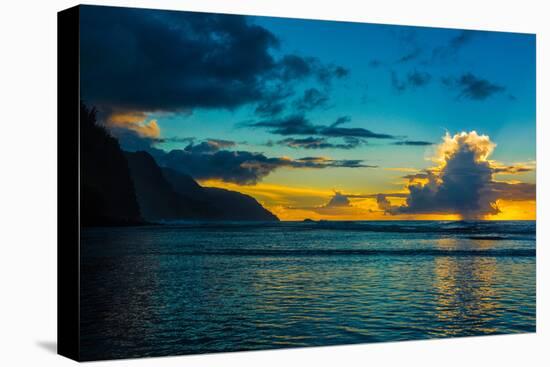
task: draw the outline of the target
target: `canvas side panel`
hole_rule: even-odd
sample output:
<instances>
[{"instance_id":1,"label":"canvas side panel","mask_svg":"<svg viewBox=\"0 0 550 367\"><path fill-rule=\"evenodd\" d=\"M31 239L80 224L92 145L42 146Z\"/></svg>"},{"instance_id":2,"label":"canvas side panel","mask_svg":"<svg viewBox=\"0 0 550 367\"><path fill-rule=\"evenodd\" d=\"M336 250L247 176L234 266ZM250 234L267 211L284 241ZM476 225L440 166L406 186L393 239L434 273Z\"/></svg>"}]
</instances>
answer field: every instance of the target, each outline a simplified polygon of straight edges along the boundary
<instances>
[{"instance_id":1,"label":"canvas side panel","mask_svg":"<svg viewBox=\"0 0 550 367\"><path fill-rule=\"evenodd\" d=\"M79 98L79 7L74 7L58 13L58 135L58 229L58 268L57 299L58 303L57 342L58 354L77 360L79 359L79 235Z\"/></svg>"}]
</instances>

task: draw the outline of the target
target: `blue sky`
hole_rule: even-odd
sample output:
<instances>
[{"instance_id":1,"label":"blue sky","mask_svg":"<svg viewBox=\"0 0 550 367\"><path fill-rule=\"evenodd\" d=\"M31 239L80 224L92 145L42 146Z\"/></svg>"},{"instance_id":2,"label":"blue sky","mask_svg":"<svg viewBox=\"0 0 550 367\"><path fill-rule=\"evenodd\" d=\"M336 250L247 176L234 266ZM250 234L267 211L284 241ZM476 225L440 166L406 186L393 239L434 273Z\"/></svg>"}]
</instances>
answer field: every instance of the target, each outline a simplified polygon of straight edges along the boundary
<instances>
[{"instance_id":1,"label":"blue sky","mask_svg":"<svg viewBox=\"0 0 550 367\"><path fill-rule=\"evenodd\" d=\"M118 136L123 148L129 149L128 137L153 152L160 164L167 164L163 155L175 150L186 156L179 166L197 179L220 185L231 184L246 186L265 184L359 193L404 191L403 171L422 171L430 168L444 136L475 131L497 145L488 158L500 165L529 165L519 180L535 184L535 35L525 34L264 17L236 16L85 6L82 21L82 96L102 111L106 125ZM220 159L211 160L215 154L224 156L227 175L219 172ZM518 182L518 177L497 173L510 182ZM188 169L191 159L197 170ZM269 107L268 114L260 106Z\"/></svg>"},{"instance_id":2,"label":"blue sky","mask_svg":"<svg viewBox=\"0 0 550 367\"><path fill-rule=\"evenodd\" d=\"M522 160L534 160L535 154L535 35L499 32L474 32L471 40L443 60L432 61L433 49L445 46L455 37L461 35L461 30L322 21L261 17L253 17L250 21L268 29L279 37L282 46L273 53L291 52L319 58L325 62L341 65L349 69L350 73L346 79L335 83L331 89L329 107L312 112L309 116L313 119L328 123L343 115L351 116L350 126L367 127L372 130L403 136L411 139L437 142L446 131L453 132L475 130L495 138L499 145L494 157L505 161ZM192 135L200 138L221 137L242 140L257 146L274 137L262 131L246 131L235 126L240 122L254 118L253 109L244 107L235 111L219 110L196 110L189 116L158 117L159 122L164 120L166 135ZM465 74L470 73L504 87L504 91L480 101L457 97L460 93L441 84L440 78ZM397 92L391 85L391 72L402 78L415 71L429 73L432 79L428 85ZM400 58L419 49L419 56L407 62L397 62ZM263 147L262 152L281 152L281 148L271 149ZM332 154L349 156L349 152L336 151ZM356 154L368 153L370 147L366 147ZM402 150L418 150L418 147L403 147ZM288 155L296 155L294 150L285 150ZM370 64L375 61L382 63L376 67Z\"/></svg>"}]
</instances>

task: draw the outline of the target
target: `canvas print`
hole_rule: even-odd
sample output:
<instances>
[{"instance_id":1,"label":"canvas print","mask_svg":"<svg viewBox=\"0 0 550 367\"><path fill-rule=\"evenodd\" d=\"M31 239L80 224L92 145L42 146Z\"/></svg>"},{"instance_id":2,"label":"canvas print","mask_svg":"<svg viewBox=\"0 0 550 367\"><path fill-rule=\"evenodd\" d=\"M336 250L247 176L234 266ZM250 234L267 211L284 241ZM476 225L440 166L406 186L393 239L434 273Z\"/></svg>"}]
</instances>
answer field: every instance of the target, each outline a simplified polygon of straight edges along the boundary
<instances>
[{"instance_id":1,"label":"canvas print","mask_svg":"<svg viewBox=\"0 0 550 367\"><path fill-rule=\"evenodd\" d=\"M535 332L536 194L535 35L515 33L111 7L81 6L79 10L80 282L79 329L80 359L90 360L318 346Z\"/></svg>"}]
</instances>

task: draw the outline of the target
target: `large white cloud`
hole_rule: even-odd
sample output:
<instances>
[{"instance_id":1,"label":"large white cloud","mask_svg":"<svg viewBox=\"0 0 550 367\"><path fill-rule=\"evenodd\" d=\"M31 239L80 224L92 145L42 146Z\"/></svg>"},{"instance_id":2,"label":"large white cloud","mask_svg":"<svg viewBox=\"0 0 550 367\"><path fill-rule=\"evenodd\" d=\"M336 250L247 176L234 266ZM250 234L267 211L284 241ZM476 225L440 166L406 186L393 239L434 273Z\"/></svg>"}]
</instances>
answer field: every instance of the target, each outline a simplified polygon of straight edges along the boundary
<instances>
[{"instance_id":1,"label":"large white cloud","mask_svg":"<svg viewBox=\"0 0 550 367\"><path fill-rule=\"evenodd\" d=\"M405 204L398 206L391 205L382 193L377 199L380 209L390 214L438 214L447 213L458 214L465 219L474 219L497 214L501 211L498 206L498 199L515 200L535 200L535 185L528 183L512 183L496 181L494 175L502 171L503 167L488 159L497 145L486 135L480 135L475 131L458 133L452 136L447 133L438 147L434 160L438 165L419 175L409 176L408 193Z\"/></svg>"}]
</instances>

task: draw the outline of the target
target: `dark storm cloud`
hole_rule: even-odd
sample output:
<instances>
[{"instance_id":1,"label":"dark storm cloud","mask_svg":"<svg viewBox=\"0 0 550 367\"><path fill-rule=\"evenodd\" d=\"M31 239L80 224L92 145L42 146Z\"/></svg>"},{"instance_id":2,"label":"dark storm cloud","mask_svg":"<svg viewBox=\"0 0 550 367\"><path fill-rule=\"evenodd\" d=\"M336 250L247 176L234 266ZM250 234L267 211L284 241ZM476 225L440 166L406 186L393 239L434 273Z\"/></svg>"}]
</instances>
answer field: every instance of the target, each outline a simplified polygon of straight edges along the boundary
<instances>
[{"instance_id":1,"label":"dark storm cloud","mask_svg":"<svg viewBox=\"0 0 550 367\"><path fill-rule=\"evenodd\" d=\"M85 7L81 13L81 78L84 97L94 103L139 110L176 110L197 107L216 107L233 108L244 103L260 99L262 92L258 77L270 72L277 63L268 52L270 48L277 47L278 41L271 33L262 28L248 24L246 18L239 16L102 7Z\"/></svg>"},{"instance_id":2,"label":"dark storm cloud","mask_svg":"<svg viewBox=\"0 0 550 367\"><path fill-rule=\"evenodd\" d=\"M316 108L326 106L329 99L327 93L322 92L315 88L309 88L304 91L303 96L296 100L293 105L295 109L302 111L310 111Z\"/></svg>"},{"instance_id":3,"label":"dark storm cloud","mask_svg":"<svg viewBox=\"0 0 550 367\"><path fill-rule=\"evenodd\" d=\"M392 143L395 145L416 146L426 146L433 145L433 143L432 142L424 141L418 141L404 140L406 141L400 141Z\"/></svg>"},{"instance_id":4,"label":"dark storm cloud","mask_svg":"<svg viewBox=\"0 0 550 367\"><path fill-rule=\"evenodd\" d=\"M402 92L408 89L412 88L416 88L425 86L430 83L432 78L430 74L426 72L420 72L415 70L408 73L405 79L400 80L395 71L391 71L390 75L391 77L391 84L394 89L398 92Z\"/></svg>"},{"instance_id":5,"label":"dark storm cloud","mask_svg":"<svg viewBox=\"0 0 550 367\"><path fill-rule=\"evenodd\" d=\"M534 200L536 189L534 184L524 183L518 184L495 181L493 175L501 172L488 158L495 146L488 137L473 132L457 134L453 138L446 136L443 153L444 165L438 170L429 170L417 174L405 176L409 181L406 204L399 206L392 206L385 197L378 201L381 209L390 214L459 214L462 218L469 219L480 218L486 215L494 215L500 212L497 203L497 199L518 200ZM418 183L418 179L426 180L426 183Z\"/></svg>"},{"instance_id":6,"label":"dark storm cloud","mask_svg":"<svg viewBox=\"0 0 550 367\"><path fill-rule=\"evenodd\" d=\"M261 153L242 151L229 151L225 150L209 151L198 151L192 148L181 150L174 150L163 154L158 152L154 155L159 164L188 174L197 179L216 179L239 184L255 184L274 171L280 168L309 169L342 168L362 168L375 166L366 165L360 160L335 160L323 157L306 157L298 159L294 159L283 157L267 157Z\"/></svg>"},{"instance_id":7,"label":"dark storm cloud","mask_svg":"<svg viewBox=\"0 0 550 367\"><path fill-rule=\"evenodd\" d=\"M273 58L271 51L279 46L279 40L265 28L252 24L245 16L106 7L81 7L81 86L84 99L100 107L140 111L187 111L196 108L221 108L232 109L248 103L261 103L267 100L279 100L284 97L275 93L281 86L310 76L323 84L329 84L332 79L345 77L347 70L339 66L322 64L319 60L295 55L286 55L279 59Z\"/></svg>"},{"instance_id":8,"label":"dark storm cloud","mask_svg":"<svg viewBox=\"0 0 550 367\"><path fill-rule=\"evenodd\" d=\"M347 149L345 150L353 149L363 144L366 144L366 142L360 139L353 137L344 137L344 143L335 143L331 142L327 139L322 137L308 137L302 139L290 138L284 139L277 142L277 144L285 146L292 148L315 149Z\"/></svg>"},{"instance_id":9,"label":"dark storm cloud","mask_svg":"<svg viewBox=\"0 0 550 367\"><path fill-rule=\"evenodd\" d=\"M268 128L270 133L281 135L315 135L327 137L338 137L342 138L346 137L384 139L395 139L394 135L375 133L367 129L361 128L350 128L340 127L340 125L350 121L349 116L343 116L339 118L332 124L328 126L322 125L316 125L312 123L303 114L296 114L280 119L276 119L247 123L246 126Z\"/></svg>"},{"instance_id":10,"label":"dark storm cloud","mask_svg":"<svg viewBox=\"0 0 550 367\"><path fill-rule=\"evenodd\" d=\"M456 78L446 77L441 80L443 85L459 91L457 98L458 99L464 98L472 100L484 100L498 93L505 91L506 87L494 83L482 78L476 76L471 73L467 73Z\"/></svg>"}]
</instances>

